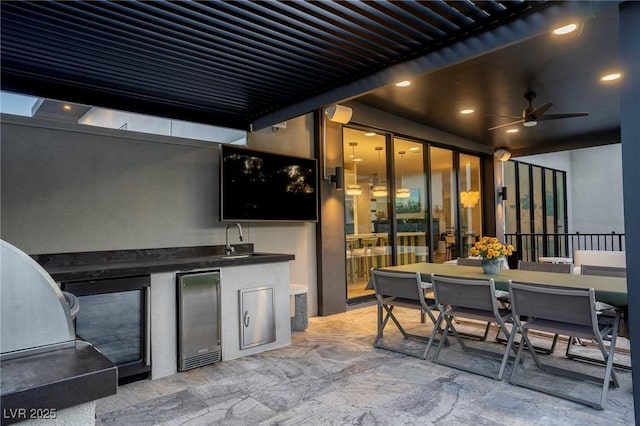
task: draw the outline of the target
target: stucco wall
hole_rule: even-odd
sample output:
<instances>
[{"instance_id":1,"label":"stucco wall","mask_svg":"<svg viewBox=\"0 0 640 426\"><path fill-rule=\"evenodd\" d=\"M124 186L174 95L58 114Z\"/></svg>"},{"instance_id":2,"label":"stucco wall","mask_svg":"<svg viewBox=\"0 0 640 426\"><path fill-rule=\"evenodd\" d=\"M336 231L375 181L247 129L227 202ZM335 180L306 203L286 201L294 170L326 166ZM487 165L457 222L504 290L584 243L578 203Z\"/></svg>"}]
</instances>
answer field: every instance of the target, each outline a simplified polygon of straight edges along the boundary
<instances>
[{"instance_id":1,"label":"stucco wall","mask_svg":"<svg viewBox=\"0 0 640 426\"><path fill-rule=\"evenodd\" d=\"M31 254L224 244L226 223L219 222L218 148L216 144L192 140L158 136L13 116L2 115L0 237ZM291 262L291 281L307 284L310 289L315 289L315 223L260 224L245 223L245 242L253 243L257 251L295 254L296 260ZM295 141L305 147L308 156L310 143L305 118L299 118L303 124L279 131L279 138ZM314 291L310 290L309 313L314 316L317 312ZM277 139L269 142L278 147Z\"/></svg>"},{"instance_id":2,"label":"stucco wall","mask_svg":"<svg viewBox=\"0 0 640 426\"><path fill-rule=\"evenodd\" d=\"M514 158L515 160L547 167L567 172L567 190L569 232L594 233L624 233L624 217L623 204L621 144L616 144L602 146L569 151Z\"/></svg>"},{"instance_id":3,"label":"stucco wall","mask_svg":"<svg viewBox=\"0 0 640 426\"><path fill-rule=\"evenodd\" d=\"M573 231L585 233L608 233L612 232L625 233L622 178L622 161L621 144L597 147L571 151L573 185L571 186L573 219Z\"/></svg>"}]
</instances>

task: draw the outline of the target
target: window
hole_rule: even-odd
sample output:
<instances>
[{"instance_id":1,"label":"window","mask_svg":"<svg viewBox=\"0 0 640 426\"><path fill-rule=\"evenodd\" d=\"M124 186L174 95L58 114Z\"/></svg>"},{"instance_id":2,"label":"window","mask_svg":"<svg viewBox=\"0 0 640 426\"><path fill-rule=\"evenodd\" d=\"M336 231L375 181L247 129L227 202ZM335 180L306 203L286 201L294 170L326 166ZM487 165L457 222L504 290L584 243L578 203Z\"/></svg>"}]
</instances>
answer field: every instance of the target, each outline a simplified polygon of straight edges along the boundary
<instances>
[{"instance_id":1,"label":"window","mask_svg":"<svg viewBox=\"0 0 640 426\"><path fill-rule=\"evenodd\" d=\"M513 244L518 254L518 259L529 260L537 259L542 256L566 256L568 240L565 235L567 227L566 204L566 172L560 171L516 161L511 160L504 163L504 178L508 193L508 198L505 204L506 208L505 219L505 231L508 243Z\"/></svg>"}]
</instances>

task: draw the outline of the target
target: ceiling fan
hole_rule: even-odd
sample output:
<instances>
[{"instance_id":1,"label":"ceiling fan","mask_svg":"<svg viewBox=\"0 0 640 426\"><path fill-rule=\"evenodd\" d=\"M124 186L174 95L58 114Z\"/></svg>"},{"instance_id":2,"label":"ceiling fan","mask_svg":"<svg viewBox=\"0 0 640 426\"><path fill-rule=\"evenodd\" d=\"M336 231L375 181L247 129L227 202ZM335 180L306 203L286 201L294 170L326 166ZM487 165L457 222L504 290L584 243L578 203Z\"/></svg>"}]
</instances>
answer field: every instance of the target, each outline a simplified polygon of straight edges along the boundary
<instances>
[{"instance_id":1,"label":"ceiling fan","mask_svg":"<svg viewBox=\"0 0 640 426\"><path fill-rule=\"evenodd\" d=\"M548 102L536 108L533 107L532 102L536 97L536 93L532 91L528 91L523 95L528 101L528 107L525 108L522 113L522 117L515 121L503 124L489 128L488 130L493 130L521 123L526 127L532 127L537 125L538 121L552 120L559 119L577 117L586 116L590 113L585 112L557 114L545 114L545 112L553 106L553 103ZM519 117L511 116L511 118L517 118Z\"/></svg>"}]
</instances>

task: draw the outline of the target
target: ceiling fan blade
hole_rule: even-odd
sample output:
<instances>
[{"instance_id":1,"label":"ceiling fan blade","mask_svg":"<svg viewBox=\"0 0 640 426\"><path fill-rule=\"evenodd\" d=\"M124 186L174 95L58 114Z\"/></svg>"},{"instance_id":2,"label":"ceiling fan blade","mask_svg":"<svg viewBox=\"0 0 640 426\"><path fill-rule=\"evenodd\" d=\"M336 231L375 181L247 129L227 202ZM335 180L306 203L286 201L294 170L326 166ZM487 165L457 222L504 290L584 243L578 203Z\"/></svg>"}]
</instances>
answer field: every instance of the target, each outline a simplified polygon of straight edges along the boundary
<instances>
[{"instance_id":1,"label":"ceiling fan blade","mask_svg":"<svg viewBox=\"0 0 640 426\"><path fill-rule=\"evenodd\" d=\"M547 114L542 116L537 119L539 120L551 120L568 118L577 117L587 116L590 114L586 112L581 112L579 113L575 113L553 114Z\"/></svg>"},{"instance_id":2,"label":"ceiling fan blade","mask_svg":"<svg viewBox=\"0 0 640 426\"><path fill-rule=\"evenodd\" d=\"M537 108L529 114L529 116L533 116L537 118L539 118L550 108L555 104L548 102L544 104Z\"/></svg>"},{"instance_id":3,"label":"ceiling fan blade","mask_svg":"<svg viewBox=\"0 0 640 426\"><path fill-rule=\"evenodd\" d=\"M516 121L508 123L507 123L492 127L488 129L489 131L513 125L522 123L525 120L521 119Z\"/></svg>"},{"instance_id":4,"label":"ceiling fan blade","mask_svg":"<svg viewBox=\"0 0 640 426\"><path fill-rule=\"evenodd\" d=\"M508 118L514 120L522 119L521 118L521 116L516 116L497 114L485 114L486 117L497 117Z\"/></svg>"}]
</instances>

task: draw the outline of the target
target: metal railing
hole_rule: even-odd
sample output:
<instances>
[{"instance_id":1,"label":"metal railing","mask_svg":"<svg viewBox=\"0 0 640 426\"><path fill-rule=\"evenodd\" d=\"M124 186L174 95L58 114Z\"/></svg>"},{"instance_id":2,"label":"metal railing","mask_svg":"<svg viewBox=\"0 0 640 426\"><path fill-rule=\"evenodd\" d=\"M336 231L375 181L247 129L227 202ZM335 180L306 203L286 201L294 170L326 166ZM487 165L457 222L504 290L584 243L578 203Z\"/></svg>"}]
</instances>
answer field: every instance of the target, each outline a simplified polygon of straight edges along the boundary
<instances>
[{"instance_id":1,"label":"metal railing","mask_svg":"<svg viewBox=\"0 0 640 426\"><path fill-rule=\"evenodd\" d=\"M527 234L521 233L509 234L505 234L505 242L514 246L515 252L514 260L536 261L541 257L568 257L572 258L575 250L625 251L625 234L618 234L613 232L609 234L558 233L548 234Z\"/></svg>"}]
</instances>

